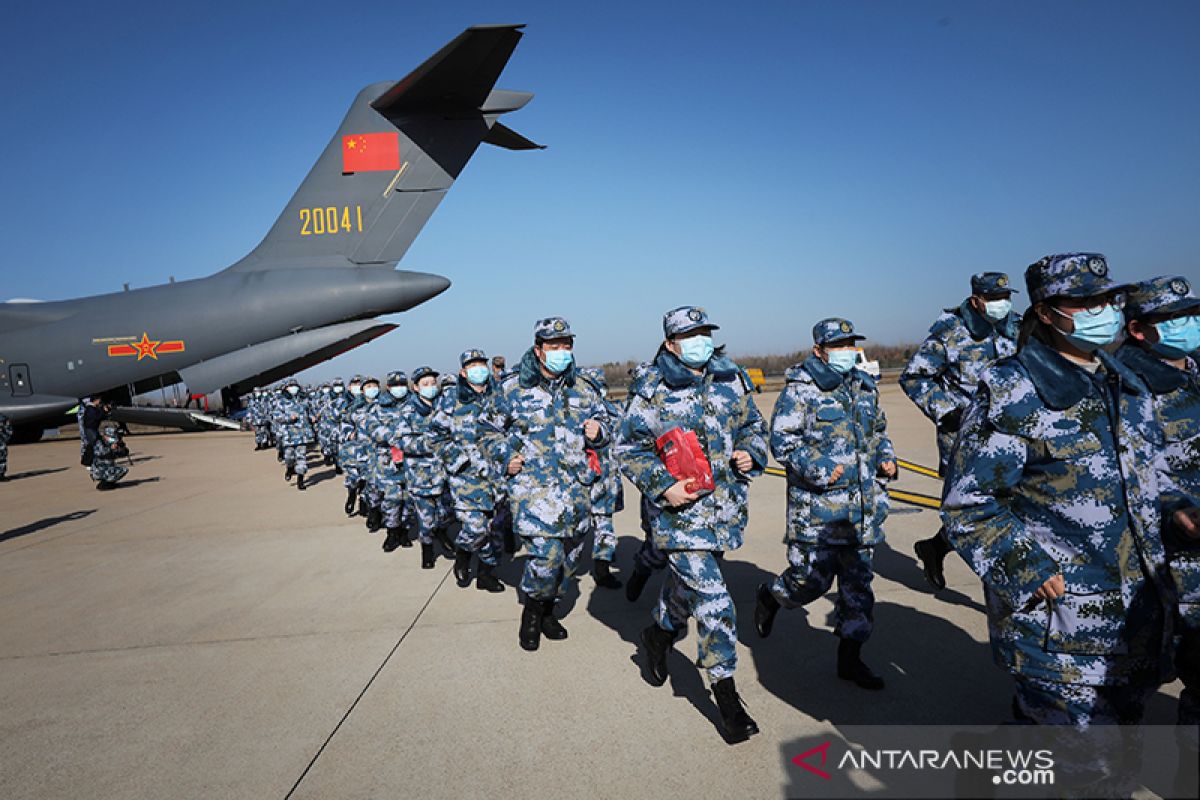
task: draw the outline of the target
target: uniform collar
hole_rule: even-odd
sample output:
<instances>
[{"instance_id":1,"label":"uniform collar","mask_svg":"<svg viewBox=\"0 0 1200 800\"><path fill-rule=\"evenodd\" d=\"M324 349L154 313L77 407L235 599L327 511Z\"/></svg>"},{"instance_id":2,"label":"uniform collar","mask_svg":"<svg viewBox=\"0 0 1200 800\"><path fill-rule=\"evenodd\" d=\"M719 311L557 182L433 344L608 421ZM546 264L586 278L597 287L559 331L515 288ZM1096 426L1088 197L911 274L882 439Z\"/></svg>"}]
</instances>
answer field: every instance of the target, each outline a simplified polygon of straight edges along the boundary
<instances>
[{"instance_id":1,"label":"uniform collar","mask_svg":"<svg viewBox=\"0 0 1200 800\"><path fill-rule=\"evenodd\" d=\"M1132 343L1126 343L1117 352L1117 358L1132 371L1139 376L1152 393L1158 395L1165 394L1181 388L1187 383L1188 373L1163 362L1151 353Z\"/></svg>"},{"instance_id":2,"label":"uniform collar","mask_svg":"<svg viewBox=\"0 0 1200 800\"><path fill-rule=\"evenodd\" d=\"M1040 398L1051 409L1060 411L1073 407L1089 394L1093 385L1091 376L1052 348L1035 337L1031 337L1015 356L1026 370ZM1145 385L1135 374L1105 351L1099 350L1096 354L1105 370L1116 377L1122 390L1134 394L1139 394L1146 391Z\"/></svg>"},{"instance_id":3,"label":"uniform collar","mask_svg":"<svg viewBox=\"0 0 1200 800\"><path fill-rule=\"evenodd\" d=\"M672 352L664 349L656 357L655 362L664 383L671 389L680 389L703 381L706 375L711 376L716 381L730 381L738 375L738 366L723 354L714 354L705 365L701 373L697 374L690 369Z\"/></svg>"},{"instance_id":4,"label":"uniform collar","mask_svg":"<svg viewBox=\"0 0 1200 800\"><path fill-rule=\"evenodd\" d=\"M574 359L562 374L552 379L548 379L541 371L541 364L532 347L523 355L519 369L519 385L525 389L531 388L541 383L549 387L555 383L561 381L567 386L574 386L575 382L576 370Z\"/></svg>"},{"instance_id":5,"label":"uniform collar","mask_svg":"<svg viewBox=\"0 0 1200 800\"><path fill-rule=\"evenodd\" d=\"M977 341L981 341L996 333L1015 340L1019 323L1017 316L1012 312L1004 319L994 323L991 319L978 312L967 298L957 309L958 316L963 320L964 324L972 338Z\"/></svg>"},{"instance_id":6,"label":"uniform collar","mask_svg":"<svg viewBox=\"0 0 1200 800\"><path fill-rule=\"evenodd\" d=\"M822 391L831 391L841 386L845 378L852 373L844 375L831 368L825 361L814 354L809 356L800 366L813 380Z\"/></svg>"}]
</instances>

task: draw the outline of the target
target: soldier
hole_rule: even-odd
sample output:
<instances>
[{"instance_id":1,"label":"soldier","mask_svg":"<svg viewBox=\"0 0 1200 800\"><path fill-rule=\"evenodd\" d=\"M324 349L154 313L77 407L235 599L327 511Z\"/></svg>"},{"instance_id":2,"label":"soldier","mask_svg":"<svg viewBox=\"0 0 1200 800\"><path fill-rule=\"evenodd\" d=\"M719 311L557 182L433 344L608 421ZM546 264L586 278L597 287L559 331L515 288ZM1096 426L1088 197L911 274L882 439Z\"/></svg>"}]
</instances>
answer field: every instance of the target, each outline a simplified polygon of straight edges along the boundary
<instances>
[{"instance_id":1,"label":"soldier","mask_svg":"<svg viewBox=\"0 0 1200 800\"><path fill-rule=\"evenodd\" d=\"M116 463L117 458L128 457L129 453L122 440L117 425L111 422L104 422L99 426L95 440L92 445L93 452L89 468L92 479L96 482L96 488L101 491L111 490L128 472L128 467Z\"/></svg>"},{"instance_id":2,"label":"soldier","mask_svg":"<svg viewBox=\"0 0 1200 800\"><path fill-rule=\"evenodd\" d=\"M1200 498L1200 370L1196 354L1200 346L1200 299L1194 295L1188 281L1180 276L1165 276L1137 284L1130 293L1126 305L1128 337L1116 357L1140 378L1152 394L1155 415L1165 435L1164 454L1168 470L1184 497ZM1181 732L1190 735L1191 759L1195 760L1197 726L1200 722L1200 551L1193 547L1172 547L1168 553L1170 569L1177 592L1176 627L1181 635L1174 665L1183 684L1178 707L1178 724Z\"/></svg>"},{"instance_id":3,"label":"soldier","mask_svg":"<svg viewBox=\"0 0 1200 800\"><path fill-rule=\"evenodd\" d=\"M386 376L387 393L374 406L372 418L372 436L376 447L375 457L374 481L377 488L382 526L386 529L387 533L382 549L386 552L392 552L398 547L412 547L407 531L402 528L405 493L403 465L404 454L401 448L392 444L404 427L404 413L408 391L408 380L405 372L395 371Z\"/></svg>"},{"instance_id":4,"label":"soldier","mask_svg":"<svg viewBox=\"0 0 1200 800\"><path fill-rule=\"evenodd\" d=\"M355 437L363 444L360 452L362 484L359 494L359 510L365 521L365 526L370 533L377 532L382 526L382 503L383 491L378 479L378 469L379 465L378 444L375 438L376 420L382 392L379 380L373 377L365 377L362 384L362 395L366 404L355 417Z\"/></svg>"},{"instance_id":5,"label":"soldier","mask_svg":"<svg viewBox=\"0 0 1200 800\"><path fill-rule=\"evenodd\" d=\"M349 400L345 385L340 377L334 379L330 387L329 399L325 406L322 414L321 425L325 428L329 459L328 463L334 466L335 475L343 474L340 457L341 441L341 420Z\"/></svg>"},{"instance_id":6,"label":"soldier","mask_svg":"<svg viewBox=\"0 0 1200 800\"><path fill-rule=\"evenodd\" d=\"M454 571L457 584L464 589L471 584L471 558L477 555L476 588L494 593L504 592L504 585L494 575L500 559L501 547L492 525L497 497L502 493L500 469L492 457L499 434L495 408L496 387L490 376L486 356L482 350L468 349L460 355L460 381L448 383L442 378L444 388L430 424L429 443L441 459L446 470L455 513L461 525L456 544Z\"/></svg>"},{"instance_id":7,"label":"soldier","mask_svg":"<svg viewBox=\"0 0 1200 800\"><path fill-rule=\"evenodd\" d=\"M630 400L621 422L617 453L626 476L647 499L655 545L666 554L669 570L654 615L654 622L640 633L650 683L661 686L667 679L667 657L675 639L685 633L688 616L696 618L699 636L698 665L706 669L728 742L742 741L759 732L755 721L746 713L733 681L737 658L735 609L719 567L717 554L741 547L748 511L748 482L763 471L767 461L764 421L751 396L754 387L745 372L713 345L711 333L716 329L702 308L684 306L668 312L662 321L665 339L652 365L641 371L630 389ZM693 433L710 466L714 489L706 494L690 480L677 478L659 457L659 437L686 437Z\"/></svg>"},{"instance_id":8,"label":"soldier","mask_svg":"<svg viewBox=\"0 0 1200 800\"><path fill-rule=\"evenodd\" d=\"M944 476L955 437L983 369L994 360L1015 354L1019 317L1012 312L1012 288L1007 274L999 272L982 272L971 277L971 294L958 308L946 309L930 328L929 335L911 359L900 378L902 390L936 426L939 457L939 474ZM914 548L927 580L936 590L945 589L944 558L952 550L942 529L932 537L915 543Z\"/></svg>"},{"instance_id":9,"label":"soldier","mask_svg":"<svg viewBox=\"0 0 1200 800\"><path fill-rule=\"evenodd\" d=\"M501 426L506 436L497 459L507 467L509 500L515 529L528 552L520 587L525 599L518 639L521 647L530 652L538 649L542 635L551 640L564 640L569 634L554 615L554 607L574 574L591 525L591 485L599 478L589 465L586 449L600 450L608 446L608 423L598 388L582 377L574 366L574 335L566 319L552 316L534 324L534 344L524 355L516 372L505 380L499 403Z\"/></svg>"},{"instance_id":10,"label":"soldier","mask_svg":"<svg viewBox=\"0 0 1200 800\"><path fill-rule=\"evenodd\" d=\"M274 418L284 450L285 474L285 481L290 481L294 474L297 479L297 488L301 491L306 490L305 479L307 468L307 448L315 440L309 416L308 404L301 392L299 382L294 378L289 378L285 383L282 395L277 402L274 412Z\"/></svg>"},{"instance_id":11,"label":"soldier","mask_svg":"<svg viewBox=\"0 0 1200 800\"><path fill-rule=\"evenodd\" d=\"M345 474L344 483L347 490L347 498L343 510L347 516L354 516L360 493L365 483L363 471L368 443L357 438L357 418L366 412L366 401L362 393L362 376L355 375L347 386L348 399L342 406L338 426L339 451L338 462Z\"/></svg>"},{"instance_id":12,"label":"soldier","mask_svg":"<svg viewBox=\"0 0 1200 800\"><path fill-rule=\"evenodd\" d=\"M1156 456L1163 434L1154 419L1151 395L1137 376L1103 350L1122 329L1123 287L1110 279L1106 258L1096 253L1048 255L1026 268L1025 279L1032 306L1022 322L1018 353L986 367L964 419L948 470L941 516L950 542L983 581L993 652L998 663L1016 677L1014 713L1023 722L1086 727L1138 723L1148 700L1169 670L1171 588L1167 579L1163 540L1195 526L1187 511L1172 512L1164 529L1158 497L1174 497L1178 491ZM1105 774L1120 753L1093 739L1085 760ZM1067 759L1063 769L1073 773L1081 766Z\"/></svg>"},{"instance_id":13,"label":"soldier","mask_svg":"<svg viewBox=\"0 0 1200 800\"><path fill-rule=\"evenodd\" d=\"M506 358L502 355L497 355L492 358L491 363L494 380L498 383L502 383L504 379L508 377L508 373L506 367Z\"/></svg>"},{"instance_id":14,"label":"soldier","mask_svg":"<svg viewBox=\"0 0 1200 800\"><path fill-rule=\"evenodd\" d=\"M441 540L452 554L455 548L445 534L449 521L443 497L447 489L445 468L438 457L432 435L431 423L439 394L438 373L428 366L421 366L412 375L414 390L403 408L403 423L389 443L403 450L403 469L409 504L422 550L422 569L433 569L436 564L435 537Z\"/></svg>"},{"instance_id":15,"label":"soldier","mask_svg":"<svg viewBox=\"0 0 1200 800\"><path fill-rule=\"evenodd\" d=\"M624 495L620 471L612 448L597 450L588 448L589 463L597 474L597 478L591 487L591 518L593 534L593 545L592 552L593 564L592 575L598 587L618 590L624 584L610 572L617 545L617 538L613 522L614 514L624 509ZM597 368L581 369L581 374L600 390L600 406L611 431L619 424L621 413L607 398L608 389L603 370Z\"/></svg>"},{"instance_id":16,"label":"soldier","mask_svg":"<svg viewBox=\"0 0 1200 800\"><path fill-rule=\"evenodd\" d=\"M884 680L861 660L861 649L873 629L872 562L874 547L884 541L883 525L888 511L888 497L878 478L895 478L896 466L875 381L855 367L858 336L849 320L828 317L814 325L812 355L786 372L786 385L775 404L771 425L771 451L786 469L788 483L787 556L789 567L771 583L758 586L755 625L760 637L769 637L778 609L801 607L824 595L837 578L837 676L872 691L884 688Z\"/></svg>"},{"instance_id":17,"label":"soldier","mask_svg":"<svg viewBox=\"0 0 1200 800\"><path fill-rule=\"evenodd\" d=\"M10 419L5 415L0 412L0 482L5 482L9 480L7 476L8 444L12 436L13 428Z\"/></svg>"}]
</instances>

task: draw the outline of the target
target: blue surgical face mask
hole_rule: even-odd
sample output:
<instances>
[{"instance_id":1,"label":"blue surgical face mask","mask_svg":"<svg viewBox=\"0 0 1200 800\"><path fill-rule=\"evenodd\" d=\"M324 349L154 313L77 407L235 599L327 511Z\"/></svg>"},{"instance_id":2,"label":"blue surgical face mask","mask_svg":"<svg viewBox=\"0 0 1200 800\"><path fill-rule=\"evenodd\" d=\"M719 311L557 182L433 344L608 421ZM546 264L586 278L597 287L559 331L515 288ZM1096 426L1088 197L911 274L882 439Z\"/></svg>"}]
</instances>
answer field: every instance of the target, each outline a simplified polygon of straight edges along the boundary
<instances>
[{"instance_id":1,"label":"blue surgical face mask","mask_svg":"<svg viewBox=\"0 0 1200 800\"><path fill-rule=\"evenodd\" d=\"M408 388L405 386L389 386L389 392L393 398L400 399L406 396L408 392Z\"/></svg>"},{"instance_id":2,"label":"blue surgical face mask","mask_svg":"<svg viewBox=\"0 0 1200 800\"><path fill-rule=\"evenodd\" d=\"M1187 357L1200 348L1200 316L1186 316L1155 323L1155 327L1160 337L1158 342L1151 347L1154 352L1164 358L1175 360Z\"/></svg>"},{"instance_id":3,"label":"blue surgical face mask","mask_svg":"<svg viewBox=\"0 0 1200 800\"><path fill-rule=\"evenodd\" d=\"M855 365L857 361L858 353L856 349L836 349L826 351L828 365L837 372L843 374L848 373Z\"/></svg>"},{"instance_id":4,"label":"blue surgical face mask","mask_svg":"<svg viewBox=\"0 0 1200 800\"><path fill-rule=\"evenodd\" d=\"M481 386L487 383L490 373L488 367L476 365L466 369L466 376L468 381L472 384L477 386Z\"/></svg>"},{"instance_id":5,"label":"blue surgical face mask","mask_svg":"<svg viewBox=\"0 0 1200 800\"><path fill-rule=\"evenodd\" d=\"M436 385L430 385L426 386L419 387L419 393L425 400L431 400L437 397L440 391L439 387Z\"/></svg>"},{"instance_id":6,"label":"blue surgical face mask","mask_svg":"<svg viewBox=\"0 0 1200 800\"><path fill-rule=\"evenodd\" d=\"M299 393L299 386L289 386L286 390L290 395L294 396Z\"/></svg>"},{"instance_id":7,"label":"blue surgical face mask","mask_svg":"<svg viewBox=\"0 0 1200 800\"><path fill-rule=\"evenodd\" d=\"M696 335L680 341L680 360L690 367L699 368L705 365L710 359L715 351L711 336L703 335Z\"/></svg>"},{"instance_id":8,"label":"blue surgical face mask","mask_svg":"<svg viewBox=\"0 0 1200 800\"><path fill-rule=\"evenodd\" d=\"M573 351L569 350L544 350L545 366L547 370L556 375L561 374L569 368L573 361Z\"/></svg>"},{"instance_id":9,"label":"blue surgical face mask","mask_svg":"<svg viewBox=\"0 0 1200 800\"><path fill-rule=\"evenodd\" d=\"M999 321L1007 318L1012 309L1012 302L1008 299L1000 299L1002 300L985 301L985 315L990 319L994 321Z\"/></svg>"},{"instance_id":10,"label":"blue surgical face mask","mask_svg":"<svg viewBox=\"0 0 1200 800\"><path fill-rule=\"evenodd\" d=\"M344 386L338 385L332 388L333 393L341 394L344 390Z\"/></svg>"},{"instance_id":11,"label":"blue surgical face mask","mask_svg":"<svg viewBox=\"0 0 1200 800\"><path fill-rule=\"evenodd\" d=\"M1063 334L1069 341L1081 350L1090 353L1113 342L1120 331L1124 321L1122 311L1114 305L1106 305L1095 311L1086 309L1069 314L1051 306L1051 309L1062 316L1071 318L1074 324L1075 332Z\"/></svg>"},{"instance_id":12,"label":"blue surgical face mask","mask_svg":"<svg viewBox=\"0 0 1200 800\"><path fill-rule=\"evenodd\" d=\"M352 385L348 388L351 395L356 397L360 395L362 391L361 387L357 385Z\"/></svg>"},{"instance_id":13,"label":"blue surgical face mask","mask_svg":"<svg viewBox=\"0 0 1200 800\"><path fill-rule=\"evenodd\" d=\"M374 399L379 396L380 390L378 386L369 386L363 388L363 395L369 399Z\"/></svg>"}]
</instances>

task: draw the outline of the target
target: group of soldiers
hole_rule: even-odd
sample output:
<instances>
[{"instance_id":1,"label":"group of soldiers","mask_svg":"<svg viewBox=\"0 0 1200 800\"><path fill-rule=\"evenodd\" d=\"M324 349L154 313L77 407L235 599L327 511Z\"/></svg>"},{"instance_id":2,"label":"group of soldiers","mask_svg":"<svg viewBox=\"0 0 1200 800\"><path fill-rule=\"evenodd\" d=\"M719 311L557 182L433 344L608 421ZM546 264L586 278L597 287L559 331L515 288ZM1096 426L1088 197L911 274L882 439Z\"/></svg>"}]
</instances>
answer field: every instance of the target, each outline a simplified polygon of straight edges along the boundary
<instances>
[{"instance_id":1,"label":"group of soldiers","mask_svg":"<svg viewBox=\"0 0 1200 800\"><path fill-rule=\"evenodd\" d=\"M698 665L707 671L726 737L734 743L759 732L736 692L736 613L720 567L724 554L741 546L749 509L748 486L773 456L787 472L786 570L758 588L753 626L768 638L779 610L809 604L836 585L837 675L865 689L882 690L885 681L860 656L873 628L873 548L883 541L889 502L885 484L898 470L875 380L855 367L860 336L849 319L829 317L814 325L812 354L790 369L768 426L754 402L752 381L712 340L717 327L702 308L685 306L666 312L658 353L634 371L622 406L609 401L603 373L574 365L574 334L565 318L551 317L535 323L532 344L512 373L490 368L483 350L465 350L456 376L441 376L430 368L326 385L307 393L292 379L278 392L256 391L249 404L258 448L274 446L302 489L309 445L346 478L346 514L364 513L369 527L387 527L386 551L419 539L425 568L434 566L438 541L453 555L456 582L493 592L505 590L494 574L504 551L526 550L518 643L528 651L568 635L554 611L591 540L596 583L615 589L613 514L622 508L621 474L639 491L643 538L625 592L635 600L655 569L667 572L652 620L640 635L640 661L650 684L666 682L668 653L694 618L698 633ZM1043 257L1024 272L1030 310L1014 314L1009 276L995 271L973 275L969 298L941 315L901 376L903 390L935 424L944 483L941 531L915 546L926 577L936 590L945 586L942 561L955 550L982 580L996 662L1015 677L1014 712L1020 722L1077 726L1139 722L1148 696L1176 675L1184 680L1180 722L1200 723L1200 510L1200 370L1193 355L1200 346L1200 301L1182 277L1168 276L1130 285L1114 282L1100 254L1073 253Z\"/></svg>"}]
</instances>

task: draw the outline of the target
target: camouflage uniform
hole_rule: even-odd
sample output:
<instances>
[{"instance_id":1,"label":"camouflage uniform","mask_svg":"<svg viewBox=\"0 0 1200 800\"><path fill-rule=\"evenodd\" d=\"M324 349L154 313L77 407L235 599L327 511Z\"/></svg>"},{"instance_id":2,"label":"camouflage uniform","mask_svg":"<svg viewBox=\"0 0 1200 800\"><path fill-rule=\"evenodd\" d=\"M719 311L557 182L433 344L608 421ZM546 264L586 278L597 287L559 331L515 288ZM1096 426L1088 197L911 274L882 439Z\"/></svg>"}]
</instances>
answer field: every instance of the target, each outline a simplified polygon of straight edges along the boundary
<instances>
[{"instance_id":1,"label":"camouflage uniform","mask_svg":"<svg viewBox=\"0 0 1200 800\"><path fill-rule=\"evenodd\" d=\"M1186 357L1184 370L1165 362L1164 357L1129 341L1117 353L1117 358L1143 381L1152 394L1155 416L1163 431L1165 444L1163 452L1168 470L1181 496L1179 502L1166 501L1165 513L1184 503L1194 504L1200 496L1200 369L1195 354ZM1169 566L1178 597L1176 624L1180 637L1175 663L1179 677L1183 683L1178 712L1178 724L1190 733L1195 748L1196 725L1200 725L1200 551L1194 543L1178 542L1167 536ZM1138 284L1130 294L1126 309L1131 320L1191 310L1200 316L1200 298L1196 298L1186 280L1178 276L1167 276Z\"/></svg>"},{"instance_id":2,"label":"camouflage uniform","mask_svg":"<svg viewBox=\"0 0 1200 800\"><path fill-rule=\"evenodd\" d=\"M580 375L573 362L558 377L546 378L533 348L524 353L517 373L505 380L498 402L498 418L507 438L494 458L503 470L513 456L524 456L522 471L508 479L508 494L515 528L528 552L520 588L527 598L551 602L562 594L574 574L591 526L591 493L598 476L590 469L585 449L607 450L609 426L599 389ZM535 327L535 342L573 337L568 323L560 317L541 320ZM589 419L598 422L601 431L595 441L586 441L583 430Z\"/></svg>"},{"instance_id":3,"label":"camouflage uniform","mask_svg":"<svg viewBox=\"0 0 1200 800\"><path fill-rule=\"evenodd\" d=\"M788 522L785 538L789 568L772 583L769 590L780 605L795 609L824 595L837 577L838 587L835 634L840 638L864 643L872 633L874 596L871 588L873 548L884 540L883 525L888 513L888 496L879 479L882 465L895 459L874 379L855 368L843 375L815 355L786 371L786 385L775 404L771 424L772 455L786 468L788 484ZM848 320L833 318L819 322L812 331L817 345L859 338ZM844 470L835 482L831 477L839 465Z\"/></svg>"},{"instance_id":4,"label":"camouflage uniform","mask_svg":"<svg viewBox=\"0 0 1200 800\"><path fill-rule=\"evenodd\" d=\"M613 516L624 509L624 494L620 471L612 447L595 451L601 471L590 487L592 527L594 536L592 552L593 561L613 562L617 545L617 537L613 523ZM614 429L619 423L621 412L607 397L607 385L602 369L580 370L580 374L600 390L600 406L603 410L610 429Z\"/></svg>"},{"instance_id":5,"label":"camouflage uniform","mask_svg":"<svg viewBox=\"0 0 1200 800\"><path fill-rule=\"evenodd\" d=\"M494 568L500 561L501 546L491 527L496 500L500 492L502 465L496 464L492 457L500 436L495 407L495 386L490 380L482 392L476 392L465 379L443 389L430 424L429 442L440 457L445 468L456 515L462 525L455 545L460 552L475 553L483 565ZM460 364L487 359L480 350L467 350L460 356Z\"/></svg>"},{"instance_id":6,"label":"camouflage uniform","mask_svg":"<svg viewBox=\"0 0 1200 800\"><path fill-rule=\"evenodd\" d=\"M8 457L8 443L12 436L13 430L12 424L8 417L0 412L0 480L6 480L7 465Z\"/></svg>"},{"instance_id":7,"label":"camouflage uniform","mask_svg":"<svg viewBox=\"0 0 1200 800\"><path fill-rule=\"evenodd\" d=\"M309 416L309 409L307 399L302 394L290 395L285 391L276 403L273 419L277 427L279 439L284 448L284 460L289 470L301 477L307 473L307 447L315 440ZM298 386L293 383L289 386Z\"/></svg>"},{"instance_id":8,"label":"camouflage uniform","mask_svg":"<svg viewBox=\"0 0 1200 800\"><path fill-rule=\"evenodd\" d=\"M370 446L370 442L357 436L361 421L368 410L368 402L359 389L358 394L348 391L349 396L341 408L338 425L338 439L339 443L338 460L345 474L344 485L354 496L360 490L365 479L364 471ZM351 380L351 385L361 384L362 380L358 375Z\"/></svg>"},{"instance_id":9,"label":"camouflage uniform","mask_svg":"<svg viewBox=\"0 0 1200 800\"><path fill-rule=\"evenodd\" d=\"M1075 364L1034 336L1017 353L986 368L964 421L946 479L942 519L953 546L982 579L995 660L1017 678L1015 713L1024 721L1082 726L1105 722L1132 722L1169 667L1171 590L1167 579L1158 499L1172 484L1155 462L1163 433L1154 421L1150 395L1135 375L1101 350L1095 375ZM1105 258L1094 253L1047 257L1029 267L1025 277L1032 303L1059 296L1093 297L1121 288L1108 279ZM1037 601L1034 593L1056 574L1063 575L1067 594L1051 602Z\"/></svg>"},{"instance_id":10,"label":"camouflage uniform","mask_svg":"<svg viewBox=\"0 0 1200 800\"><path fill-rule=\"evenodd\" d=\"M400 528L405 496L404 487L404 476L401 464L393 460L392 446L388 443L396 436L398 427L403 425L405 402L392 396L389 391L383 391L372 407L368 418L368 422L373 448L368 475L369 502L382 512L382 525L390 530ZM392 372L387 377L388 386L407 385L407 376L401 372Z\"/></svg>"},{"instance_id":11,"label":"camouflage uniform","mask_svg":"<svg viewBox=\"0 0 1200 800\"><path fill-rule=\"evenodd\" d=\"M902 390L937 427L939 470L944 473L961 417L973 395L982 370L993 361L1015 353L1019 316L1011 312L1002 320L993 320L977 311L966 299L959 307L945 310L930 328L928 336L910 360L899 380ZM1007 275L993 272L974 275L970 281L975 295L1012 292Z\"/></svg>"},{"instance_id":12,"label":"camouflage uniform","mask_svg":"<svg viewBox=\"0 0 1200 800\"><path fill-rule=\"evenodd\" d=\"M341 445L342 417L350 400L341 379L336 379L332 384L329 397L323 408L320 421L320 427L324 430L325 442L322 450L326 452L328 463L335 465L337 473L341 475L340 455Z\"/></svg>"},{"instance_id":13,"label":"camouflage uniform","mask_svg":"<svg viewBox=\"0 0 1200 800\"><path fill-rule=\"evenodd\" d=\"M403 424L398 427L390 443L404 452L403 469L413 521L421 544L429 546L433 544L435 535L449 524L450 516L443 497L447 488L447 479L444 466L438 457L432 433L432 425L437 399L428 402L413 391L403 406ZM424 376L437 374L428 367L420 367L413 374L414 385Z\"/></svg>"},{"instance_id":14,"label":"camouflage uniform","mask_svg":"<svg viewBox=\"0 0 1200 800\"><path fill-rule=\"evenodd\" d=\"M93 457L89 472L100 490L110 489L129 472L127 467L116 463L116 458L128 455L115 426L110 423L102 426L93 445Z\"/></svg>"},{"instance_id":15,"label":"camouflage uniform","mask_svg":"<svg viewBox=\"0 0 1200 800\"><path fill-rule=\"evenodd\" d=\"M688 616L696 619L699 635L698 662L714 683L733 676L737 663L735 609L715 555L741 547L748 514L748 479L761 473L767 461L766 425L752 398L753 386L747 375L731 360L716 352L696 375L673 354L663 348L649 367L637 373L621 423L616 451L624 474L647 499L654 545L666 555L669 571L653 616L658 629L678 636L685 632ZM677 482L657 455L656 440L676 427L695 432L712 467L716 490L680 508L666 507L661 498ZM664 319L664 332L668 338L702 327L713 328L702 308L685 307L668 312ZM738 473L731 464L734 450L749 452L754 465L748 474Z\"/></svg>"}]
</instances>

